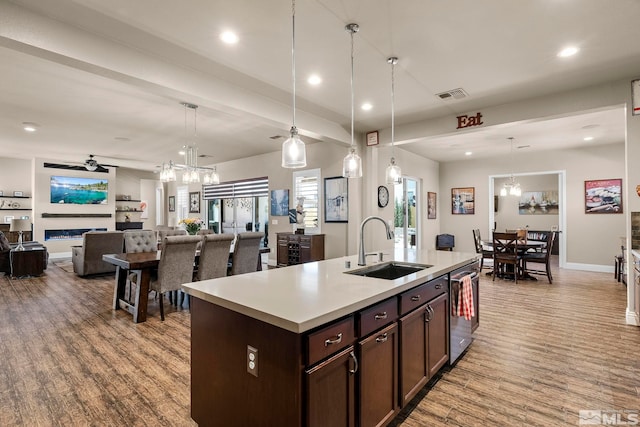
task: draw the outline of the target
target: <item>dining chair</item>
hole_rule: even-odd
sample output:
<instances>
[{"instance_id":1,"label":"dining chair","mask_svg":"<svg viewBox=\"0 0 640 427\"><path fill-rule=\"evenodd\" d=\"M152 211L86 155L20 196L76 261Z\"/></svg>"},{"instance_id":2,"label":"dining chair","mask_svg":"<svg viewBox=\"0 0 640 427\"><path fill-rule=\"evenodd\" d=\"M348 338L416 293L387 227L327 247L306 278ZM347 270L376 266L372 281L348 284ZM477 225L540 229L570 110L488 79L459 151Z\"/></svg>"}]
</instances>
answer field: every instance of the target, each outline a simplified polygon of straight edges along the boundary
<instances>
[{"instance_id":1,"label":"dining chair","mask_svg":"<svg viewBox=\"0 0 640 427\"><path fill-rule=\"evenodd\" d=\"M512 274L514 278L514 282L517 283L518 276L521 274L521 257L518 246L518 240L517 233L511 233L493 232L493 245L494 253L493 257L494 261L493 272L493 281L499 273L503 278L505 274ZM511 264L513 271L509 271L504 267Z\"/></svg>"},{"instance_id":2,"label":"dining chair","mask_svg":"<svg viewBox=\"0 0 640 427\"><path fill-rule=\"evenodd\" d=\"M152 252L157 251L156 231L151 230L128 230L124 232L124 242L125 252L129 253L148 252Z\"/></svg>"},{"instance_id":3,"label":"dining chair","mask_svg":"<svg viewBox=\"0 0 640 427\"><path fill-rule=\"evenodd\" d=\"M168 292L181 290L182 284L192 282L197 243L201 241L202 237L193 235L169 236L165 237L162 243L162 251L159 262L157 279L151 281L149 288L159 293L159 303L161 319L164 322L164 294Z\"/></svg>"},{"instance_id":4,"label":"dining chair","mask_svg":"<svg viewBox=\"0 0 640 427\"><path fill-rule=\"evenodd\" d=\"M526 274L546 274L547 277L550 284L552 284L552 276L550 264L550 257L557 233L552 231L547 234L547 240L545 245L541 252L526 252L523 256L523 272ZM545 270L536 269L532 269L527 266L531 263L545 264Z\"/></svg>"},{"instance_id":5,"label":"dining chair","mask_svg":"<svg viewBox=\"0 0 640 427\"><path fill-rule=\"evenodd\" d=\"M481 253L482 257L480 260L480 269L484 268L484 259L489 259L493 260L493 246L491 246L491 249L485 248L482 241L480 231L479 229L474 229L473 232L474 242L477 255ZM491 265L486 267L493 269L493 265Z\"/></svg>"},{"instance_id":6,"label":"dining chair","mask_svg":"<svg viewBox=\"0 0 640 427\"><path fill-rule=\"evenodd\" d=\"M440 234L436 236L436 250L445 250L452 251L455 246L455 237L450 234Z\"/></svg>"},{"instance_id":7,"label":"dining chair","mask_svg":"<svg viewBox=\"0 0 640 427\"><path fill-rule=\"evenodd\" d=\"M231 244L235 237L233 234L206 234L201 237L201 244L200 253L196 276L196 281L205 280L219 277L223 277L227 275L229 256Z\"/></svg>"},{"instance_id":8,"label":"dining chair","mask_svg":"<svg viewBox=\"0 0 640 427\"><path fill-rule=\"evenodd\" d=\"M158 246L161 247L162 241L163 243L165 237L174 236L179 236L186 235L188 234L186 230L184 229L174 229L172 230L158 230L157 233L157 238Z\"/></svg>"},{"instance_id":9,"label":"dining chair","mask_svg":"<svg viewBox=\"0 0 640 427\"><path fill-rule=\"evenodd\" d=\"M258 262L260 262L260 242L265 233L257 232L243 232L237 234L236 241L234 247L234 251L232 256L231 275L235 275L240 274L258 271Z\"/></svg>"}]
</instances>

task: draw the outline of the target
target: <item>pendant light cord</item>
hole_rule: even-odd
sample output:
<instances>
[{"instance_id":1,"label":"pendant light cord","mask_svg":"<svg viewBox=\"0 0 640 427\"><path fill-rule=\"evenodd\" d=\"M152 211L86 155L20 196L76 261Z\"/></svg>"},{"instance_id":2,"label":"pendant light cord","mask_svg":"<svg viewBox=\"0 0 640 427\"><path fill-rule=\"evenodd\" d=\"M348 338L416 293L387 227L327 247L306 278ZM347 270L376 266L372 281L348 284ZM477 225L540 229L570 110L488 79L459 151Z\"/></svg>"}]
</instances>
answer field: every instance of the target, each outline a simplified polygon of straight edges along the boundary
<instances>
[{"instance_id":1,"label":"pendant light cord","mask_svg":"<svg viewBox=\"0 0 640 427\"><path fill-rule=\"evenodd\" d=\"M389 61L391 65L391 139L392 157L394 157L394 151L395 129L395 72L394 74L395 65L397 62L397 58L391 57Z\"/></svg>"},{"instance_id":2,"label":"pendant light cord","mask_svg":"<svg viewBox=\"0 0 640 427\"><path fill-rule=\"evenodd\" d=\"M351 74L350 78L351 92L351 148L355 147L354 146L354 105L355 101L354 96L354 34L355 30L350 30L351 44L351 54L350 58L351 66Z\"/></svg>"},{"instance_id":3,"label":"pendant light cord","mask_svg":"<svg viewBox=\"0 0 640 427\"><path fill-rule=\"evenodd\" d=\"M292 0L292 47L291 51L292 59L292 85L293 89L292 94L293 117L292 118L292 129L296 128L295 122L296 120L296 76L295 69L296 71L295 62L295 0Z\"/></svg>"}]
</instances>

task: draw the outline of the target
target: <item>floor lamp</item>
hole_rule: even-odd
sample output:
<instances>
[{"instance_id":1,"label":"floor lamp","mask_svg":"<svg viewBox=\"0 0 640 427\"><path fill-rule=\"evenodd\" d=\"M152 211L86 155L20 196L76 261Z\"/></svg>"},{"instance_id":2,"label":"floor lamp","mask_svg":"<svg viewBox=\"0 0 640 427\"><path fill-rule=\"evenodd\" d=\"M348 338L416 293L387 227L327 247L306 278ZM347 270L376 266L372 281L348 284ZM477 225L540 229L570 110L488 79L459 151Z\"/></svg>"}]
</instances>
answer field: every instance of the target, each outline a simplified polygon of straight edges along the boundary
<instances>
[{"instance_id":1,"label":"floor lamp","mask_svg":"<svg viewBox=\"0 0 640 427\"><path fill-rule=\"evenodd\" d=\"M29 219L12 219L9 232L18 232L19 234L17 247L13 250L20 251L26 250L25 249L22 243L23 243L23 232L27 231L31 231L31 227L32 227L31 223Z\"/></svg>"}]
</instances>

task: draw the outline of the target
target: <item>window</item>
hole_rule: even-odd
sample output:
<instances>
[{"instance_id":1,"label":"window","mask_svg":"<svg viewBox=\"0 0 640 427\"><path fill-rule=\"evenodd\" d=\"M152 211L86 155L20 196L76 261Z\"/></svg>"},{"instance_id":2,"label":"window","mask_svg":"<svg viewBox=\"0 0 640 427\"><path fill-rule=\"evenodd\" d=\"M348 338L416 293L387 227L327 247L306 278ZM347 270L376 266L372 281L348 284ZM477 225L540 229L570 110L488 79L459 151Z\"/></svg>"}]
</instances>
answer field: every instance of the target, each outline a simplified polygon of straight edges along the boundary
<instances>
[{"instance_id":1,"label":"window","mask_svg":"<svg viewBox=\"0 0 640 427\"><path fill-rule=\"evenodd\" d=\"M177 186L176 210L177 220L178 224L182 219L188 218L189 206L189 201L188 186Z\"/></svg>"},{"instance_id":2,"label":"window","mask_svg":"<svg viewBox=\"0 0 640 427\"><path fill-rule=\"evenodd\" d=\"M303 199L303 209L305 213L304 221L305 227L305 232L312 233L320 233L320 202L319 198L320 192L320 169L313 169L303 171L293 172L293 187L291 205L296 206L299 199Z\"/></svg>"}]
</instances>

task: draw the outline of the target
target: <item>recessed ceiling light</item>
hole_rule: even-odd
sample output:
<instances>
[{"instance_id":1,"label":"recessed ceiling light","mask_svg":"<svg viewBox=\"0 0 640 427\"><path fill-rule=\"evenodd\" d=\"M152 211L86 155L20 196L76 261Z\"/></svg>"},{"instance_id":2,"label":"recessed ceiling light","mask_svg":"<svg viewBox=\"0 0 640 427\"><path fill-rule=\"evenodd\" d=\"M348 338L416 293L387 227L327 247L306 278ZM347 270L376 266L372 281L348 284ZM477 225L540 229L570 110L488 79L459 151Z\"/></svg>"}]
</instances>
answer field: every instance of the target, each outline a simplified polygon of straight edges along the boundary
<instances>
[{"instance_id":1,"label":"recessed ceiling light","mask_svg":"<svg viewBox=\"0 0 640 427\"><path fill-rule=\"evenodd\" d=\"M239 40L239 38L237 34L231 31L225 31L220 34L220 38L224 43L229 44L236 44Z\"/></svg>"},{"instance_id":2,"label":"recessed ceiling light","mask_svg":"<svg viewBox=\"0 0 640 427\"><path fill-rule=\"evenodd\" d=\"M23 129L28 132L34 132L37 130L38 126L36 123L30 122L23 122L22 125L23 125Z\"/></svg>"},{"instance_id":3,"label":"recessed ceiling light","mask_svg":"<svg viewBox=\"0 0 640 427\"><path fill-rule=\"evenodd\" d=\"M308 77L307 82L311 85L319 85L322 81L321 77L320 76L316 74L313 74Z\"/></svg>"},{"instance_id":4,"label":"recessed ceiling light","mask_svg":"<svg viewBox=\"0 0 640 427\"><path fill-rule=\"evenodd\" d=\"M573 46L569 46L561 50L557 55L558 57L562 57L563 58L572 56L576 54L579 50L577 47Z\"/></svg>"},{"instance_id":5,"label":"recessed ceiling light","mask_svg":"<svg viewBox=\"0 0 640 427\"><path fill-rule=\"evenodd\" d=\"M469 156L473 154L471 151L468 151L464 153L466 154L464 155Z\"/></svg>"},{"instance_id":6,"label":"recessed ceiling light","mask_svg":"<svg viewBox=\"0 0 640 427\"><path fill-rule=\"evenodd\" d=\"M361 105L361 109L365 111L368 111L372 109L372 104L368 103L364 103Z\"/></svg>"},{"instance_id":7,"label":"recessed ceiling light","mask_svg":"<svg viewBox=\"0 0 640 427\"><path fill-rule=\"evenodd\" d=\"M177 153L182 156L186 155L185 154L185 151L183 150L181 150Z\"/></svg>"},{"instance_id":8,"label":"recessed ceiling light","mask_svg":"<svg viewBox=\"0 0 640 427\"><path fill-rule=\"evenodd\" d=\"M586 141L591 141L595 138L591 136L586 136L588 137L584 137L583 140Z\"/></svg>"}]
</instances>

